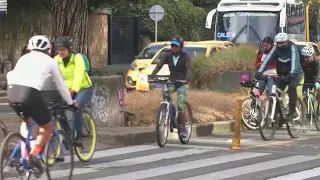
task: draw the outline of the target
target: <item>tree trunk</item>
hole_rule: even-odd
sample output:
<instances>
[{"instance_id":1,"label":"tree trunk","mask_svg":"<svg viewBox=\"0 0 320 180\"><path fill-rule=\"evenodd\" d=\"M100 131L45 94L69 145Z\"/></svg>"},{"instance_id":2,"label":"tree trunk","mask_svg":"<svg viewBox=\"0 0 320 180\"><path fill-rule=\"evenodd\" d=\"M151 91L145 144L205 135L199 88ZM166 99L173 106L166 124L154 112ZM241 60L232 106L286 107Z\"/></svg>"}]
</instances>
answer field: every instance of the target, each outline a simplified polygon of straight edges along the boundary
<instances>
[{"instance_id":1,"label":"tree trunk","mask_svg":"<svg viewBox=\"0 0 320 180\"><path fill-rule=\"evenodd\" d=\"M87 0L55 0L53 4L53 9L52 14L53 12L53 34L55 38L61 36L71 36L74 40L73 47L76 51L81 53L88 54L88 32L89 28L88 24L88 4Z\"/></svg>"}]
</instances>

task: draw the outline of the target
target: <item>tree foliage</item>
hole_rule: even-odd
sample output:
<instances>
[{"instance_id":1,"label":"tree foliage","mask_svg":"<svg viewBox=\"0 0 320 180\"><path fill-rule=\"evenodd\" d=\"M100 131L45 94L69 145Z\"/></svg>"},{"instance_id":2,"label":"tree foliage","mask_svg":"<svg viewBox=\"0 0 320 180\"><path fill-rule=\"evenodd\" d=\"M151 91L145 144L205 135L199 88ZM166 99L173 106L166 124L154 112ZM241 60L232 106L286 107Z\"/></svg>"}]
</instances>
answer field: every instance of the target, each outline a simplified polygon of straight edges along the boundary
<instances>
[{"instance_id":1,"label":"tree foliage","mask_svg":"<svg viewBox=\"0 0 320 180\"><path fill-rule=\"evenodd\" d=\"M179 0L178 2L171 0L165 1L149 0L144 4L142 5L141 16L141 33L144 35L149 36L152 40L155 32L155 23L149 16L149 10L152 6L156 4L161 5L164 9L165 13L164 18L160 21L158 21L158 40L167 40L171 37L177 35L181 36L187 40L198 40L203 39L206 33L204 27L205 23L205 19L206 13L204 9L195 6L187 0Z\"/></svg>"}]
</instances>

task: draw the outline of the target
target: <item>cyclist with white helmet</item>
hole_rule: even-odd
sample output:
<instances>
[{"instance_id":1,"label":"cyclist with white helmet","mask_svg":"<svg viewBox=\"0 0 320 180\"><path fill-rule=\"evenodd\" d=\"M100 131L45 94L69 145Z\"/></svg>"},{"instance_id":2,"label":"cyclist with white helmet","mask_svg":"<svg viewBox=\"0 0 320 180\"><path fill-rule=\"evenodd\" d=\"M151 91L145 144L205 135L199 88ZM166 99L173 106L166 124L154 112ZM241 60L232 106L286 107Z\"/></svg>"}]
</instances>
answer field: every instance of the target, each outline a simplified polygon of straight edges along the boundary
<instances>
[{"instance_id":1,"label":"cyclist with white helmet","mask_svg":"<svg viewBox=\"0 0 320 180\"><path fill-rule=\"evenodd\" d=\"M8 88L8 98L10 106L13 108L17 115L21 117L23 121L20 128L20 132L22 136L26 137L27 133L27 124L33 123L28 119L31 118L39 125L39 133L37 136L35 145L31 150L28 158L28 163L31 164L41 172L42 172L41 161L37 157L42 150L53 128L53 124L50 120L50 114L42 97L40 92L44 85L45 81L49 74L52 76L61 95L68 104L72 106L77 106L73 101L61 75L57 62L48 55L51 48L51 43L45 36L35 35L29 41L28 48L32 51L24 55L19 59L15 67L11 72L7 74ZM25 151L25 145L21 143L21 153L27 155ZM20 114L21 110L23 114Z\"/></svg>"},{"instance_id":2,"label":"cyclist with white helmet","mask_svg":"<svg viewBox=\"0 0 320 180\"><path fill-rule=\"evenodd\" d=\"M273 40L277 43L272 49L260 67L256 74L256 79L260 79L264 77L262 77L262 73L266 70L267 66L271 61L276 60L276 68L278 76L280 77L276 83L278 88L284 90L288 85L289 105L289 110L288 119L292 120L298 116L295 110L297 99L297 93L296 89L300 81L302 73L301 69L300 60L300 55L298 47L294 43L290 41L286 33L278 33Z\"/></svg>"},{"instance_id":3,"label":"cyclist with white helmet","mask_svg":"<svg viewBox=\"0 0 320 180\"><path fill-rule=\"evenodd\" d=\"M303 47L301 51L302 58L304 58L304 60L301 65L304 73L304 78L303 93L305 93L309 87L310 91L311 90L315 87L315 89L319 90L320 88L320 83L319 85L320 80L320 76L319 69L320 71L319 62L314 58L314 54L315 52L313 46L308 46ZM319 99L320 96L318 92L318 98L317 96L318 102L320 102ZM313 85L310 84L314 84L314 86Z\"/></svg>"}]
</instances>

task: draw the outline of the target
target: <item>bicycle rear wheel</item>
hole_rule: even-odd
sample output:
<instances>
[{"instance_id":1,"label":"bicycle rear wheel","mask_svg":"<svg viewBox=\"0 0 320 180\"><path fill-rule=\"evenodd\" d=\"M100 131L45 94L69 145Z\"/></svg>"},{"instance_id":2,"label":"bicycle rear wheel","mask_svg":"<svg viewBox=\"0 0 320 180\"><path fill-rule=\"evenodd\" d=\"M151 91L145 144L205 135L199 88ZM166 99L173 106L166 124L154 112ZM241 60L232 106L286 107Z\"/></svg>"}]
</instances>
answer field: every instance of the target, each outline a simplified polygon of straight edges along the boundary
<instances>
[{"instance_id":1,"label":"bicycle rear wheel","mask_svg":"<svg viewBox=\"0 0 320 180\"><path fill-rule=\"evenodd\" d=\"M287 123L287 130L289 134L292 138L298 138L301 134L303 131L303 127L305 116L305 111L304 104L300 98L297 98L296 111L299 115L297 119L290 121L290 119Z\"/></svg>"},{"instance_id":2,"label":"bicycle rear wheel","mask_svg":"<svg viewBox=\"0 0 320 180\"><path fill-rule=\"evenodd\" d=\"M72 177L74 166L74 160L73 156L72 143L70 138L65 131L61 130L57 130L53 133L52 133L45 147L45 167L47 176L49 180L59 178L66 177L67 174L67 178L70 180L72 179ZM70 169L69 173L57 174L51 175L51 173L49 173L53 170L49 168L55 166L53 165L60 162L62 162L62 164L58 166L58 169Z\"/></svg>"},{"instance_id":3,"label":"bicycle rear wheel","mask_svg":"<svg viewBox=\"0 0 320 180\"><path fill-rule=\"evenodd\" d=\"M317 130L320 131L320 109L317 107L319 106L317 106L314 113L314 122Z\"/></svg>"},{"instance_id":4,"label":"bicycle rear wheel","mask_svg":"<svg viewBox=\"0 0 320 180\"><path fill-rule=\"evenodd\" d=\"M1 132L0 137L0 142L4 142L3 141L8 134L8 132L9 134L8 129L4 123L0 120L0 127L1 129L0 134Z\"/></svg>"},{"instance_id":5,"label":"bicycle rear wheel","mask_svg":"<svg viewBox=\"0 0 320 180\"><path fill-rule=\"evenodd\" d=\"M22 164L20 160L21 156L21 142L25 142L25 138L19 133L15 132L9 133L1 144L0 153L0 161L1 165L0 170L1 175L0 176L2 180L17 177L17 175L22 179L25 177L24 172L25 172Z\"/></svg>"},{"instance_id":6,"label":"bicycle rear wheel","mask_svg":"<svg viewBox=\"0 0 320 180\"><path fill-rule=\"evenodd\" d=\"M270 118L272 110L273 100L271 97L267 97L262 101L261 105L260 110L258 117L259 121L259 131L262 138L263 139L266 141L267 141L271 140L274 136L279 122L279 118L277 118L277 114L276 111L273 119Z\"/></svg>"},{"instance_id":7,"label":"bicycle rear wheel","mask_svg":"<svg viewBox=\"0 0 320 180\"><path fill-rule=\"evenodd\" d=\"M84 111L83 114L84 119L85 119L82 130L82 137L81 141L82 143L82 147L77 146L75 147L74 148L77 156L80 161L85 162L89 161L92 157L94 155L96 144L96 128L95 123L92 117L88 112ZM90 141L89 146L87 151L86 148L84 146L86 140L88 140Z\"/></svg>"},{"instance_id":8,"label":"bicycle rear wheel","mask_svg":"<svg viewBox=\"0 0 320 180\"><path fill-rule=\"evenodd\" d=\"M193 119L193 115L192 111L191 106L188 102L185 102L186 116L187 116L186 127L188 131L188 136L184 138L179 136L179 139L182 144L187 144L189 141L192 134L192 127Z\"/></svg>"},{"instance_id":9,"label":"bicycle rear wheel","mask_svg":"<svg viewBox=\"0 0 320 180\"><path fill-rule=\"evenodd\" d=\"M167 107L167 104L163 104L165 103L161 104L160 105L157 111L156 118L157 116L156 123L156 133L157 143L159 147L164 147L167 141L168 136L169 132L170 125L169 124L169 107ZM164 128L163 133L160 129L160 127L163 123Z\"/></svg>"}]
</instances>

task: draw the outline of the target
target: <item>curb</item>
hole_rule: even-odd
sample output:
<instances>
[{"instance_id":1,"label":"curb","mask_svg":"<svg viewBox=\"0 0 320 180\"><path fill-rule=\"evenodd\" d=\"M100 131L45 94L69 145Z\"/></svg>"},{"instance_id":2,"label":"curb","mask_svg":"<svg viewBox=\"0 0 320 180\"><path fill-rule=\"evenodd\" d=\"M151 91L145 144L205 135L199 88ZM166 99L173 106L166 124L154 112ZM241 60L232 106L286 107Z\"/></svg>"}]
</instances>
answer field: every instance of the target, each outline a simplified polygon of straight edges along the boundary
<instances>
[{"instance_id":1,"label":"curb","mask_svg":"<svg viewBox=\"0 0 320 180\"><path fill-rule=\"evenodd\" d=\"M108 132L109 127L104 130L106 131L98 131L97 136L97 140L102 143L107 143L107 144L127 146L147 144L156 142L156 131L155 127L150 127L146 128L140 127L136 127L132 128L122 128L117 131L115 129L111 130L114 132ZM194 137L199 137L212 135L214 133L220 133L233 132L234 120L227 121L220 121L212 123L198 123L193 125L193 129L191 138ZM169 133L168 140L175 140L179 139L177 134L175 130L173 133Z\"/></svg>"}]
</instances>

